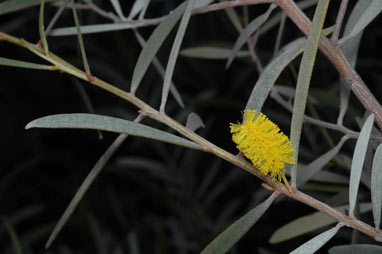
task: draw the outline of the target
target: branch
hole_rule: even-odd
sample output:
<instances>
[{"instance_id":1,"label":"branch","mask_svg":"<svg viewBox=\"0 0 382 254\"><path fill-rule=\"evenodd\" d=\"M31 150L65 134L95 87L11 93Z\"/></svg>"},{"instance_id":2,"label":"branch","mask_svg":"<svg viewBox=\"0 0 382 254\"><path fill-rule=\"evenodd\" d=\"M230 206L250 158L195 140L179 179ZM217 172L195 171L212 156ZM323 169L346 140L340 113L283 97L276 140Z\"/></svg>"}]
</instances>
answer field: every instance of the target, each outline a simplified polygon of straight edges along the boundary
<instances>
[{"instance_id":1,"label":"branch","mask_svg":"<svg viewBox=\"0 0 382 254\"><path fill-rule=\"evenodd\" d=\"M339 11L336 19L335 28L332 35L331 39L335 42L338 41L339 35L341 30L343 19L344 18L348 3L348 0L342 0L341 3Z\"/></svg>"},{"instance_id":2,"label":"branch","mask_svg":"<svg viewBox=\"0 0 382 254\"><path fill-rule=\"evenodd\" d=\"M304 122L310 123L311 124L329 129L338 131L343 133L350 138L354 138L356 139L359 137L360 133L352 130L341 125L328 122L316 119L306 115L304 115ZM270 92L270 97L273 99L283 107L292 113L293 112L293 108L292 104L285 100L284 100L275 87L272 87L271 94ZM375 140L382 141L382 136L380 135L371 135L370 138Z\"/></svg>"},{"instance_id":3,"label":"branch","mask_svg":"<svg viewBox=\"0 0 382 254\"><path fill-rule=\"evenodd\" d=\"M341 75L347 82L356 96L364 107L369 111L375 114L375 120L379 127L382 128L382 107L368 88L364 82L347 60L338 46L338 45L329 40L326 36L322 35L319 46L320 50L324 53ZM253 5L258 4L275 3L279 5L293 22L297 25L299 29L307 35L311 26L311 21L306 16L298 7L293 0L234 0L213 4L198 8L193 10L193 15L197 14L201 14L233 7ZM167 17L165 16L159 18L134 21L125 21L125 22L130 22L135 28L158 24ZM115 22L125 23L116 16L114 17L109 17ZM97 8L92 7L93 11L97 11Z\"/></svg>"},{"instance_id":4,"label":"branch","mask_svg":"<svg viewBox=\"0 0 382 254\"><path fill-rule=\"evenodd\" d=\"M322 35L319 45L320 50L324 53L341 75L347 82L358 99L367 110L375 114L375 119L378 126L382 129L382 107L371 92L358 74L352 67L343 54L339 47L328 39L326 36ZM301 10L296 5L293 0L275 0L278 5L283 9L288 16L299 28L302 31L307 35L309 32L311 26L311 22Z\"/></svg>"},{"instance_id":5,"label":"branch","mask_svg":"<svg viewBox=\"0 0 382 254\"><path fill-rule=\"evenodd\" d=\"M213 154L245 170L263 181L274 189L287 196L300 202L308 205L316 209L329 215L345 225L352 227L378 241L382 242L382 233L369 225L353 217L346 216L333 208L299 191L292 192L288 190L286 186L280 182L271 180L273 179L264 175L256 168L242 157L234 155L218 147L202 137L193 132L170 117L157 111L135 96L120 89L96 77L95 77L91 84L99 87L133 104L141 110L141 113L168 126L189 139L205 147L205 151ZM86 73L79 69L52 53L45 55L42 47L13 36L0 32L0 40L4 40L9 42L26 48L38 56L55 65L60 70L83 80L89 82Z\"/></svg>"}]
</instances>

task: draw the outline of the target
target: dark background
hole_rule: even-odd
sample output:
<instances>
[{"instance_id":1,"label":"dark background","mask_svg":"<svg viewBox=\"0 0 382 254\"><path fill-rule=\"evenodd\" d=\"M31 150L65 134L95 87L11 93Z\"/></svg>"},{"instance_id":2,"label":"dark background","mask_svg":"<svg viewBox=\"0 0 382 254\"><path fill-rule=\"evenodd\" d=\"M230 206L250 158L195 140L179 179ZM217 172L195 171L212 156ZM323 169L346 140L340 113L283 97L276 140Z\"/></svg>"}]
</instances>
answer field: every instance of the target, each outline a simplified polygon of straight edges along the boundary
<instances>
[{"instance_id":1,"label":"dark background","mask_svg":"<svg viewBox=\"0 0 382 254\"><path fill-rule=\"evenodd\" d=\"M129 137L98 177L48 252L44 250L44 245L55 225L83 180L117 135L105 132L101 141L96 131L74 130L23 129L27 123L37 118L52 114L88 112L76 84L70 76L57 72L29 70L1 66L0 71L0 127L1 158L0 189L0 213L3 218L0 228L0 253L13 253L9 233L4 224L4 219L11 224L22 245L24 253L199 253L214 237L251 208L266 198L270 193L261 187L261 182L253 176L210 154L134 137ZM229 123L239 121L249 95L258 77L255 63L248 58L237 60L225 71L225 61L193 59L179 56L173 79L187 107L181 109L170 95L166 111L169 115L185 125L188 112L196 112L203 120L206 126L197 133L232 153L237 153L229 132ZM93 74L125 90L129 90L131 77L141 49L131 30L84 35L84 41L91 69ZM231 253L287 253L316 235L319 231L276 245L269 244L268 240L274 231L291 220L315 211L292 200L283 199L273 204L259 222L240 240ZM192 17L181 48L205 45L225 45L231 48L238 35L223 10ZM378 45L382 42L381 18L377 17L365 31L356 68L378 99L381 93L381 52ZM325 121L335 122L338 112L338 74L325 57L319 53L311 85L311 91L321 103L315 108ZM0 16L0 30L32 42L38 42L38 6L25 10ZM132 120L137 116L137 108L107 92L81 81L93 103L96 113ZM82 67L76 36L48 38L50 50L76 66ZM151 66L136 95L157 109L159 107L163 80ZM317 127L305 124L316 145L314 150L303 137L302 141L308 154L300 159L305 164L331 148L323 139ZM288 136L291 114L269 98L263 110ZM256 50L264 66L271 59L278 27L259 37ZM25 49L0 41L0 56L32 62L45 63ZM163 16L180 3L174 0L152 1L147 13L146 18ZM358 131L353 116L362 116L364 109L352 95L350 114L345 120L346 125ZM351 229L343 228L338 235L322 249L322 253L332 246L350 243ZM90 11L79 11L82 24L94 24L111 22ZM175 34L175 28L157 54L165 67ZM287 20L282 45L302 35L291 21ZM297 82L288 67L278 80L279 84L292 86ZM331 1L326 26L334 24L339 1ZM71 10L66 10L56 26L61 27L73 25ZM268 5L248 6L250 20L265 11ZM328 191L305 190L311 195L324 200L336 193ZM351 157L355 144L351 140L341 151ZM100 7L112 12L109 1L94 1ZM146 118L142 123L166 130L167 128ZM56 8L48 5L45 16L47 20L54 15ZM138 29L147 40L153 27ZM359 243L376 243L367 237L359 235ZM336 143L340 137L338 132L328 131ZM370 223L373 216L369 213L360 218ZM131 1L122 8L127 16L131 7ZM305 12L311 18L315 8L309 8ZM242 16L244 8L236 8L238 15ZM293 64L298 72L299 57ZM356 1L350 1L349 11Z\"/></svg>"}]
</instances>

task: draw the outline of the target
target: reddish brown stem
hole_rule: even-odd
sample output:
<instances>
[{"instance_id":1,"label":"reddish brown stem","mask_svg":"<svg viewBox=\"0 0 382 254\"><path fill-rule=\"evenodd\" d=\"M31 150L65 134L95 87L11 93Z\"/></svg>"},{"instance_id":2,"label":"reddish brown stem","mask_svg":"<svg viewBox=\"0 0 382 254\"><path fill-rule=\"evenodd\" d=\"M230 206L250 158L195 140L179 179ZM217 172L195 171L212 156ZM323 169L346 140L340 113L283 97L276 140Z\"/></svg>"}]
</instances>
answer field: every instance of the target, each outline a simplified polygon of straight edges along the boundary
<instances>
[{"instance_id":1,"label":"reddish brown stem","mask_svg":"<svg viewBox=\"0 0 382 254\"><path fill-rule=\"evenodd\" d=\"M332 42L325 36L321 35L319 46L320 49L332 63L341 75L347 82L358 99L367 110L375 114L375 120L379 127L382 128L382 107L368 88L356 71L355 71L347 60L338 46ZM276 0L276 2L285 12L288 16L299 28L303 32L307 35L309 32L311 26L311 22L292 0Z\"/></svg>"},{"instance_id":2,"label":"reddish brown stem","mask_svg":"<svg viewBox=\"0 0 382 254\"><path fill-rule=\"evenodd\" d=\"M342 0L339 11L337 17L334 31L333 32L331 39L336 42L338 40L342 25L343 19L344 18L348 3L348 0Z\"/></svg>"},{"instance_id":3,"label":"reddish brown stem","mask_svg":"<svg viewBox=\"0 0 382 254\"><path fill-rule=\"evenodd\" d=\"M92 83L95 81L95 77L89 72L91 71L87 71L86 74L87 77L89 82Z\"/></svg>"}]
</instances>

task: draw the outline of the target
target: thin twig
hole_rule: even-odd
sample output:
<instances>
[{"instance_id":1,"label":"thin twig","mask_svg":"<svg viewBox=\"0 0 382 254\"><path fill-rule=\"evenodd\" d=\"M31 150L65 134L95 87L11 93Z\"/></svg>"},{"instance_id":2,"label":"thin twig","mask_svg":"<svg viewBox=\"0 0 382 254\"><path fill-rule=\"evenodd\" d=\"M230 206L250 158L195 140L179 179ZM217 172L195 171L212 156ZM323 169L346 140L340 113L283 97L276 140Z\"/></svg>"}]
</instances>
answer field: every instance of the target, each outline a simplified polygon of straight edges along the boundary
<instances>
[{"instance_id":1,"label":"thin twig","mask_svg":"<svg viewBox=\"0 0 382 254\"><path fill-rule=\"evenodd\" d=\"M80 27L79 21L75 5L74 0L71 0L73 16L74 18L75 24L77 31L77 35L80 48L81 54L83 61L84 67L87 75L90 82L93 80L90 69L87 59L86 52L81 32Z\"/></svg>"},{"instance_id":2,"label":"thin twig","mask_svg":"<svg viewBox=\"0 0 382 254\"><path fill-rule=\"evenodd\" d=\"M335 26L331 39L333 42L337 42L339 37L340 32L342 25L343 20L345 15L348 3L348 0L342 0L338 14L336 20Z\"/></svg>"},{"instance_id":3,"label":"thin twig","mask_svg":"<svg viewBox=\"0 0 382 254\"><path fill-rule=\"evenodd\" d=\"M65 1L57 11L54 16L49 23L49 24L45 31L45 32L48 36L50 32L53 27L67 6L69 2L70 1Z\"/></svg>"},{"instance_id":4,"label":"thin twig","mask_svg":"<svg viewBox=\"0 0 382 254\"><path fill-rule=\"evenodd\" d=\"M119 17L115 15L115 14L111 12L107 12L103 10L96 5L91 1L87 0L82 0L86 3L84 4L78 4L78 8L76 7L77 9L91 10L104 17L112 20L116 23L120 23L124 21Z\"/></svg>"},{"instance_id":5,"label":"thin twig","mask_svg":"<svg viewBox=\"0 0 382 254\"><path fill-rule=\"evenodd\" d=\"M255 63L257 68L257 70L259 73L259 74L263 72L263 67L261 63L261 61L256 52L256 46L259 36L259 34L260 30L257 30L255 34L252 36L248 38L247 43L249 49L249 53L252 59Z\"/></svg>"},{"instance_id":6,"label":"thin twig","mask_svg":"<svg viewBox=\"0 0 382 254\"><path fill-rule=\"evenodd\" d=\"M282 14L280 23L277 35L275 46L273 54L273 58L275 57L280 48L280 46L284 29L285 25L286 18L286 14L283 12Z\"/></svg>"}]
</instances>

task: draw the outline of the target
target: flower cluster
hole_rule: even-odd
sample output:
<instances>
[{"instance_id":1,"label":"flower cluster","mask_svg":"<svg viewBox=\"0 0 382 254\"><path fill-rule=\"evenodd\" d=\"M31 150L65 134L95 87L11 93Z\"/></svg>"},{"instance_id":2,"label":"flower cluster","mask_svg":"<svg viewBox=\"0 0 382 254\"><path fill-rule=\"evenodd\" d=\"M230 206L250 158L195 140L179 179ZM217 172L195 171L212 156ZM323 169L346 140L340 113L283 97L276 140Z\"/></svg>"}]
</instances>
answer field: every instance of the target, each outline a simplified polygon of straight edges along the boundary
<instances>
[{"instance_id":1,"label":"flower cluster","mask_svg":"<svg viewBox=\"0 0 382 254\"><path fill-rule=\"evenodd\" d=\"M279 127L271 121L263 114L259 112L256 118L256 110L246 110L244 113L245 121L241 124L230 124L230 128L233 140L237 145L237 147L262 173L280 181L285 175L285 163L291 164L295 164L294 155L294 151L288 137L280 131Z\"/></svg>"}]
</instances>

